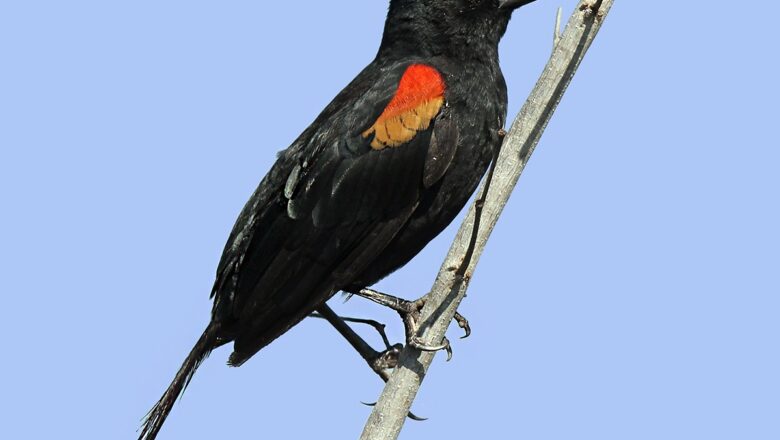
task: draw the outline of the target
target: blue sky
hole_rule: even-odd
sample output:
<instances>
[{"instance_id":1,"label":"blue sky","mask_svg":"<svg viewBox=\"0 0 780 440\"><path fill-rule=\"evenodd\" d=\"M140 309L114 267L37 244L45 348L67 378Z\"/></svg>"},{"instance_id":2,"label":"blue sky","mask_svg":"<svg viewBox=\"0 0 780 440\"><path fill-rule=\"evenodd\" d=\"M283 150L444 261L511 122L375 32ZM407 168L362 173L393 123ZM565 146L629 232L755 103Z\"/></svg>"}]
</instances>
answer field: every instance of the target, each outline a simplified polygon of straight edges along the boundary
<instances>
[{"instance_id":1,"label":"blue sky","mask_svg":"<svg viewBox=\"0 0 780 440\"><path fill-rule=\"evenodd\" d=\"M763 17L777 6L765 0L729 7L696 1L665 4L619 0L545 134L491 240L461 310L475 329L471 339L454 341L455 357L449 364L437 356L413 410L431 420L406 425L401 438L642 439L780 439L779 253L777 104L779 100L776 36ZM6 438L133 439L141 417L160 395L208 320L208 295L221 249L236 215L275 157L376 53L386 8L385 0L328 2L38 1L0 3L0 191L3 209L0 250L4 305L0 328L5 336L0 384ZM376 399L382 384L326 323L309 319L238 369L225 367L229 348L218 349L200 370L164 428L162 438L357 438L370 410L359 403ZM510 88L510 118L516 113L549 56L555 10L561 4L568 15L576 1L538 1L516 13L502 46L502 65ZM428 290L454 233L452 227L410 264L378 286L411 299ZM344 304L337 298L331 302L339 312L386 321L394 341L403 337L398 317L358 298Z\"/></svg>"}]
</instances>

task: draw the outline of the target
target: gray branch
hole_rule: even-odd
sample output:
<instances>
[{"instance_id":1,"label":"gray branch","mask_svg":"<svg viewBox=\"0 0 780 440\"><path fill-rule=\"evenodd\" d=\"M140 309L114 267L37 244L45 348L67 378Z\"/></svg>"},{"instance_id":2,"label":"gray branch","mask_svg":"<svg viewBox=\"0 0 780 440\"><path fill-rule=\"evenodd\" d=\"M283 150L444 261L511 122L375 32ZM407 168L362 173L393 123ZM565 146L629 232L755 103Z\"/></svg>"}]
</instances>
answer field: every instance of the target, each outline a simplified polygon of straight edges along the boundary
<instances>
[{"instance_id":1,"label":"gray branch","mask_svg":"<svg viewBox=\"0 0 780 440\"><path fill-rule=\"evenodd\" d=\"M480 190L480 196L470 208L442 266L422 312L422 343L435 346L441 342L459 304L463 298L476 265L489 237L525 166L577 69L611 8L613 0L582 0L570 18L563 34L556 40L552 55L530 96L515 119L502 147L493 171ZM365 426L360 440L396 440L435 353L406 347L401 355L398 366L387 383ZM489 185L489 191L485 192L485 185Z\"/></svg>"}]
</instances>

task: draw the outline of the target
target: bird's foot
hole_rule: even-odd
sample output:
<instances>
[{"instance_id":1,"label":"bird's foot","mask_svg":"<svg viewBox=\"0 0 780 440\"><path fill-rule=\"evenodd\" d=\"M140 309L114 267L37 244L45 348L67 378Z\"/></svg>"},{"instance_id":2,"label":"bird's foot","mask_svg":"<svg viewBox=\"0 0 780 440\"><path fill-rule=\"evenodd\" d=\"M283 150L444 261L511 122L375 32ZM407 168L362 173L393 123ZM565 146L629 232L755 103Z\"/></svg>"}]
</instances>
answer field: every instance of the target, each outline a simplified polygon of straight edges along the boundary
<instances>
[{"instance_id":1,"label":"bird's foot","mask_svg":"<svg viewBox=\"0 0 780 440\"><path fill-rule=\"evenodd\" d=\"M400 354L403 349L403 345L398 343L388 347L385 351L376 353L373 359L366 359L369 365L378 376L385 382L389 381L391 371L397 366ZM424 421L428 418L420 417L410 411L406 414L408 418L415 421ZM376 403L369 403L361 402L368 406L374 406Z\"/></svg>"},{"instance_id":2,"label":"bird's foot","mask_svg":"<svg viewBox=\"0 0 780 440\"><path fill-rule=\"evenodd\" d=\"M387 349L381 352L377 352L374 356L366 359L367 363L378 376L386 383L389 378L390 372L397 366L400 354L403 349L403 345L399 343L388 347Z\"/></svg>"},{"instance_id":3,"label":"bird's foot","mask_svg":"<svg viewBox=\"0 0 780 440\"><path fill-rule=\"evenodd\" d=\"M452 349L449 340L445 337L440 345L425 344L418 336L421 324L420 319L420 312L428 300L424 297L413 301L409 301L398 297L366 288L367 289L356 290L349 293L363 297L390 308L394 310L400 314L404 323L406 335L406 344L422 351L435 351L446 350L448 362L452 357ZM462 338L467 337L472 333L467 319L458 313L456 313L454 318L460 327L464 330L465 334Z\"/></svg>"},{"instance_id":4,"label":"bird's foot","mask_svg":"<svg viewBox=\"0 0 780 440\"><path fill-rule=\"evenodd\" d=\"M391 344L385 330L385 325L375 320L358 318L344 317L337 316L329 307L322 307L319 312L315 312L310 315L312 317L325 319L331 322L342 334L358 351L361 356L375 373L385 382L389 379L389 374L387 370L392 370L397 364L400 353L403 349L403 345L399 343L395 344ZM385 346L385 350L380 352L373 349L362 338L342 324L347 322L362 324L373 327L379 334Z\"/></svg>"},{"instance_id":5,"label":"bird's foot","mask_svg":"<svg viewBox=\"0 0 780 440\"><path fill-rule=\"evenodd\" d=\"M374 320L357 318L341 317L326 305L322 305L317 312L311 314L310 316L327 320L337 329L358 352L376 374L385 382L389 381L391 371L397 366L400 354L403 349L403 345L399 343L391 345L385 331L385 325ZM347 322L364 324L373 327L380 335L386 348L383 352L377 352L346 324ZM408 417L413 420L420 421L427 420L409 412Z\"/></svg>"}]
</instances>

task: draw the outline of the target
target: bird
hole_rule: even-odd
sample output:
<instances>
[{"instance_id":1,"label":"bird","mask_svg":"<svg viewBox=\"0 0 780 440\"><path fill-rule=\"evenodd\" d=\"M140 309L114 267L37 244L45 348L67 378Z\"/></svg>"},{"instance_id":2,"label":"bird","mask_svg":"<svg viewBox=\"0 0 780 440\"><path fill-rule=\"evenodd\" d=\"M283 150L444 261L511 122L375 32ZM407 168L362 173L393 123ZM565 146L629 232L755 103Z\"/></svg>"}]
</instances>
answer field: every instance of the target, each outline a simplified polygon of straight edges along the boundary
<instances>
[{"instance_id":1,"label":"bird","mask_svg":"<svg viewBox=\"0 0 780 440\"><path fill-rule=\"evenodd\" d=\"M376 56L325 108L316 118L278 157L240 213L222 253L211 294L213 300L210 321L165 392L149 412L142 425L139 440L154 440L180 394L191 380L196 369L215 348L233 342L228 365L239 366L315 311L325 312L340 327L325 302L339 292L360 293L411 260L457 216L475 190L501 145L507 109L507 88L498 60L498 45L515 10L535 0L390 0L381 43ZM411 336L407 327L407 343L422 349L438 350L443 346L425 346ZM386 304L388 296L367 289L369 299Z\"/></svg>"}]
</instances>

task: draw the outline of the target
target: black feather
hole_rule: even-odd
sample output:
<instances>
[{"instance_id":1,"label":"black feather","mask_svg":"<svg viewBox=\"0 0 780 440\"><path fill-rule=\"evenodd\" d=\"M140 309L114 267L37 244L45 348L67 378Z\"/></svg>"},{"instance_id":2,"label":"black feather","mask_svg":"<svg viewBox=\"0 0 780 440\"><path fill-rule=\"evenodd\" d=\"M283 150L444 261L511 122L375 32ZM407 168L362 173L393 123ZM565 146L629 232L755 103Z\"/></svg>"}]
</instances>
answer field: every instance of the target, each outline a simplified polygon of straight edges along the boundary
<instances>
[{"instance_id":1,"label":"black feather","mask_svg":"<svg viewBox=\"0 0 780 440\"><path fill-rule=\"evenodd\" d=\"M510 9L499 9L496 1L439 0L435 1L392 0L378 56L322 111L313 123L282 153L243 208L224 248L211 294L214 300L211 322L190 353L173 381L146 418L140 440L153 440L198 366L215 347L233 341L235 347L229 363L237 367L311 313L341 289L369 286L408 262L454 219L478 184L500 140L497 134L506 115L506 87L498 63L498 43L510 19ZM424 64L438 72L446 85L441 110L428 127L415 132L405 143L377 150L371 147L372 136L363 136L390 104L407 69L414 64Z\"/></svg>"},{"instance_id":2,"label":"black feather","mask_svg":"<svg viewBox=\"0 0 780 440\"><path fill-rule=\"evenodd\" d=\"M171 410L175 402L184 391L201 363L217 345L218 323L212 321L201 336L187 357L166 391L145 417L138 440L151 440L155 438Z\"/></svg>"}]
</instances>

